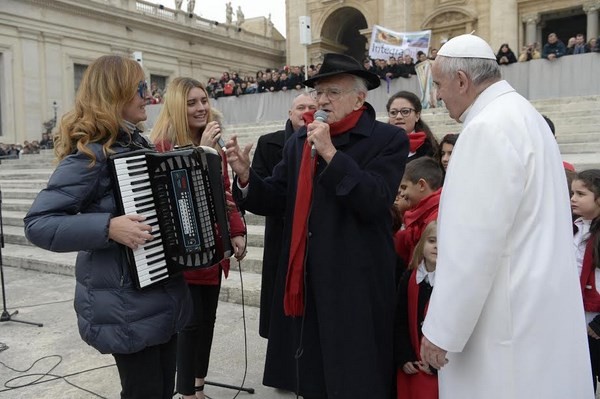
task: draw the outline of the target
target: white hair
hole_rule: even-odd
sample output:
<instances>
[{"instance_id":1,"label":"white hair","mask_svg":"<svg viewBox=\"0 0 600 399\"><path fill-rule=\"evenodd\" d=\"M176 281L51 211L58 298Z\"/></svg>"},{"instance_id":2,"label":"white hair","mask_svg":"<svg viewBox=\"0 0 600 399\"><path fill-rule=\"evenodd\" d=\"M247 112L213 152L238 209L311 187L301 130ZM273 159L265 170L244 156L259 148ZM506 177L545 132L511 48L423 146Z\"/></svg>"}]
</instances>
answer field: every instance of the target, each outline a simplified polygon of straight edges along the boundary
<instances>
[{"instance_id":1,"label":"white hair","mask_svg":"<svg viewBox=\"0 0 600 399\"><path fill-rule=\"evenodd\" d=\"M354 75L351 76L353 76L355 81L354 90L355 90L360 93L361 92L363 92L366 96L368 92L367 84L366 80L358 76Z\"/></svg>"},{"instance_id":2,"label":"white hair","mask_svg":"<svg viewBox=\"0 0 600 399\"><path fill-rule=\"evenodd\" d=\"M495 81L501 79L501 73L499 65L496 60L476 58L468 58L446 57L438 55L435 62L438 63L441 73L448 77L460 71L464 72L473 82L477 86L487 81Z\"/></svg>"}]
</instances>

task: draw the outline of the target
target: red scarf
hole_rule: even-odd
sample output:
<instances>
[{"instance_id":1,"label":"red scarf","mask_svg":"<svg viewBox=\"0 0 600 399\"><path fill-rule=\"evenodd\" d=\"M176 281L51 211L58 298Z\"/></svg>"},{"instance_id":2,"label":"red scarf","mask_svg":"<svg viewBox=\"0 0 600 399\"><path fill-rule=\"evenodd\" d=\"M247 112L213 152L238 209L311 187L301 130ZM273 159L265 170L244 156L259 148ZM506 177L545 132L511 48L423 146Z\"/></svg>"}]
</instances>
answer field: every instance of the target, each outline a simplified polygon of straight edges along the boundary
<instances>
[{"instance_id":1,"label":"red scarf","mask_svg":"<svg viewBox=\"0 0 600 399\"><path fill-rule=\"evenodd\" d=\"M286 316L302 316L304 311L304 260L306 255L308 216L312 200L313 188L313 182L317 158L311 159L311 146L307 139L304 144L298 179L293 219L289 259L284 299L284 311ZM329 125L330 135L334 137L343 134L355 126L366 107L364 106L352 112L343 119ZM306 125L314 121L314 112L302 115Z\"/></svg>"},{"instance_id":2,"label":"red scarf","mask_svg":"<svg viewBox=\"0 0 600 399\"><path fill-rule=\"evenodd\" d=\"M414 132L408 134L410 151L412 153L416 152L418 148L420 148L424 143L426 139L426 134L423 132Z\"/></svg>"}]
</instances>

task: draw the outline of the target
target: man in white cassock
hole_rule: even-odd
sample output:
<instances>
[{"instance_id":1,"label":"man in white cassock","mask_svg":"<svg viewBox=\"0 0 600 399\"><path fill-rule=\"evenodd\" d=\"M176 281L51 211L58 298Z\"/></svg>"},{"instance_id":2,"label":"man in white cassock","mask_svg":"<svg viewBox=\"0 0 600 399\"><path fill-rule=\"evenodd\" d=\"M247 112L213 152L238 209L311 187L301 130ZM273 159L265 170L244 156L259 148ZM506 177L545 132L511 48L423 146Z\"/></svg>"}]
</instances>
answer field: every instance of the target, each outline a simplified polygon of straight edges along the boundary
<instances>
[{"instance_id":1,"label":"man in white cassock","mask_svg":"<svg viewBox=\"0 0 600 399\"><path fill-rule=\"evenodd\" d=\"M563 165L557 144L542 116L502 78L493 51L485 41L475 35L462 35L449 40L440 50L432 68L433 81L438 85L438 98L444 101L451 117L464 125L450 162L440 203L438 222L438 255L435 285L424 324L421 354L423 362L439 369L440 399L594 399L583 307L574 256L569 198Z\"/></svg>"}]
</instances>

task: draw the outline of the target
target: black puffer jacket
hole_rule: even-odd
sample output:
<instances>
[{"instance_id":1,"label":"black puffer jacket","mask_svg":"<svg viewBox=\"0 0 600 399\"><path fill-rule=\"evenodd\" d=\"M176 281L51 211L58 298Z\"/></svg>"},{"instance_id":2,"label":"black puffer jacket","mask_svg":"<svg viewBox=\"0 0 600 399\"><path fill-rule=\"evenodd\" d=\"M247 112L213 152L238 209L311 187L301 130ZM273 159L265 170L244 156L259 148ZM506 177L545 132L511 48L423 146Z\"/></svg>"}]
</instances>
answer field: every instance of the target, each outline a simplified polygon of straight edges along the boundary
<instances>
[{"instance_id":1,"label":"black puffer jacket","mask_svg":"<svg viewBox=\"0 0 600 399\"><path fill-rule=\"evenodd\" d=\"M172 278L168 283L148 290L140 291L134 287L127 264L124 247L108 238L109 221L117 212L107 160L100 144L90 144L89 148L94 152L97 162L91 167L89 157L79 151L62 160L50 178L47 188L40 192L24 220L26 237L33 243L42 248L57 252L67 252L78 251L76 266L76 285L74 302L80 334L84 341L102 353L115 353L124 354L138 352L146 347L164 343L184 327L191 313L191 303L187 287L181 275ZM118 153L146 146L146 141L136 131L131 140L128 134L121 132L119 143L112 147Z\"/></svg>"}]
</instances>

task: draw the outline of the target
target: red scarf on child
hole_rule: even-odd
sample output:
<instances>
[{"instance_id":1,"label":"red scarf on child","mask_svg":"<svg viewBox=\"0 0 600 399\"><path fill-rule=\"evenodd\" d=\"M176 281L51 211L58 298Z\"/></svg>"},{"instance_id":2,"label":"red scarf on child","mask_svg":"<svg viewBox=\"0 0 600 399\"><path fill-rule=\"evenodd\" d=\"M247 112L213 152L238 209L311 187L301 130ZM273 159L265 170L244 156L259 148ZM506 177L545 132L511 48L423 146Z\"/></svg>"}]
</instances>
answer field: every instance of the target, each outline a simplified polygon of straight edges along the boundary
<instances>
[{"instance_id":1,"label":"red scarf on child","mask_svg":"<svg viewBox=\"0 0 600 399\"><path fill-rule=\"evenodd\" d=\"M284 299L284 311L286 316L302 316L304 311L304 261L306 254L308 219L309 211L312 200L314 173L315 173L317 157L311 158L311 146L307 139L304 144L298 179L293 219L289 258ZM352 112L342 120L329 124L330 134L333 137L343 134L355 126L366 107L364 106ZM314 112L303 114L305 126L314 121Z\"/></svg>"}]
</instances>

